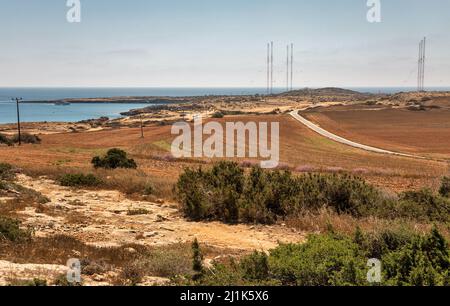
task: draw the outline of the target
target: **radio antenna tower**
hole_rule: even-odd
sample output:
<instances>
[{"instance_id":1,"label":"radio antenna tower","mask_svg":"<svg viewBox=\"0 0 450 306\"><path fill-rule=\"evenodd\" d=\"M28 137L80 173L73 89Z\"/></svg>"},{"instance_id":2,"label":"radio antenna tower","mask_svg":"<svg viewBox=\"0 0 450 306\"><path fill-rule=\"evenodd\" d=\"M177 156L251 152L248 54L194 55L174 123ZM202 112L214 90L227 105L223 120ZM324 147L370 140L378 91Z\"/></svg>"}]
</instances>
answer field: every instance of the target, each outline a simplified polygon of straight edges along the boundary
<instances>
[{"instance_id":1,"label":"radio antenna tower","mask_svg":"<svg viewBox=\"0 0 450 306\"><path fill-rule=\"evenodd\" d=\"M270 43L267 43L267 89L266 94L269 95L270 93Z\"/></svg>"},{"instance_id":2,"label":"radio antenna tower","mask_svg":"<svg viewBox=\"0 0 450 306\"><path fill-rule=\"evenodd\" d=\"M420 91L424 91L425 87L425 72L426 52L426 37L424 37L421 41L419 45L419 50L418 71L418 76L417 85L418 87L417 89L420 93Z\"/></svg>"},{"instance_id":3,"label":"radio antenna tower","mask_svg":"<svg viewBox=\"0 0 450 306\"><path fill-rule=\"evenodd\" d=\"M294 45L295 44L291 43L291 74L290 78L291 76L290 83L290 89L292 92L293 88L293 69L294 53L293 55L294 51Z\"/></svg>"},{"instance_id":4,"label":"radio antenna tower","mask_svg":"<svg viewBox=\"0 0 450 306\"><path fill-rule=\"evenodd\" d=\"M270 94L273 94L273 82L274 84L273 79L273 40L271 43L271 60L270 58L271 64L270 63L271 67L271 70L270 75L271 73L270 80L271 78L270 84L271 82L270 87Z\"/></svg>"},{"instance_id":5,"label":"radio antenna tower","mask_svg":"<svg viewBox=\"0 0 450 306\"><path fill-rule=\"evenodd\" d=\"M286 60L286 91L288 92L290 87L289 84L290 78L289 80L290 58L290 47L288 44L286 48L287 53Z\"/></svg>"}]
</instances>

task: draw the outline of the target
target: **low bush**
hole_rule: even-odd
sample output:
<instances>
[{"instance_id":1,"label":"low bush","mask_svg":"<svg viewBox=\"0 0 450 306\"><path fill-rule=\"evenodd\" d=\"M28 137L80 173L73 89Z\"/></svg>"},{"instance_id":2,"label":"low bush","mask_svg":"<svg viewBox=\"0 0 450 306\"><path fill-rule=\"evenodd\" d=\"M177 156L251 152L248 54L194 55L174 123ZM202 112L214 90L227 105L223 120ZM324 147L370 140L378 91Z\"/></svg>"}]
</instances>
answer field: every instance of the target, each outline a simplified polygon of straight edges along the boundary
<instances>
[{"instance_id":1,"label":"low bush","mask_svg":"<svg viewBox=\"0 0 450 306\"><path fill-rule=\"evenodd\" d=\"M410 218L418 220L431 221L438 221L445 222L449 220L450 214L450 199L446 198L434 193L428 189L424 189L417 191L410 191L402 193L398 202L395 208L398 217Z\"/></svg>"},{"instance_id":2,"label":"low bush","mask_svg":"<svg viewBox=\"0 0 450 306\"><path fill-rule=\"evenodd\" d=\"M361 245L361 239L354 241L348 237L333 234L311 235L305 244L288 244L280 245L268 254L258 252L242 257L238 263L232 259L227 263L214 263L212 268L205 271L201 278L196 279L187 284L224 286L231 285L277 285L300 286L361 286L371 285L367 280L367 274L369 270L367 263L370 258L379 258L382 263L382 279L378 285L425 286L437 285L444 286L450 286L450 263L449 246L437 229L433 229L431 233L425 236L413 235L403 231L396 232L373 234L360 233L365 243ZM372 253L366 251L378 249L383 244L383 251L379 253Z\"/></svg>"},{"instance_id":3,"label":"low bush","mask_svg":"<svg viewBox=\"0 0 450 306\"><path fill-rule=\"evenodd\" d=\"M37 144L41 143L41 139L36 135L34 135L27 133L21 133L20 139L22 143L31 144ZM16 134L12 137L11 141L14 143L18 143L19 141L19 136L20 135Z\"/></svg>"},{"instance_id":4,"label":"low bush","mask_svg":"<svg viewBox=\"0 0 450 306\"><path fill-rule=\"evenodd\" d=\"M221 220L227 222L237 222L239 219L239 212L238 201L243 191L244 177L243 171L236 163L220 162L213 167L210 171L204 171L200 168L197 170L186 169L179 179L176 188L178 197L182 204L185 215L194 220L210 219L213 220Z\"/></svg>"},{"instance_id":5,"label":"low bush","mask_svg":"<svg viewBox=\"0 0 450 306\"><path fill-rule=\"evenodd\" d=\"M146 209L130 209L127 211L127 215L131 216L136 215L146 215L150 213L151 212Z\"/></svg>"},{"instance_id":6,"label":"low bush","mask_svg":"<svg viewBox=\"0 0 450 306\"><path fill-rule=\"evenodd\" d=\"M340 213L345 213L357 216L364 216L373 213L387 201L380 192L360 179L352 176L341 174L311 174L295 177L288 171L267 171L257 167L252 168L249 174L245 175L243 170L234 162L220 162L209 170L197 169L199 170L186 169L179 179L176 188L177 195L186 216L196 220L208 219L229 222L246 222L273 223L280 217L284 217L299 214L306 211L318 211L324 207L329 207Z\"/></svg>"},{"instance_id":7,"label":"low bush","mask_svg":"<svg viewBox=\"0 0 450 306\"><path fill-rule=\"evenodd\" d=\"M387 285L404 286L450 286L450 250L448 244L435 227L427 237L417 237L412 241L397 250L383 256L383 262L385 282Z\"/></svg>"},{"instance_id":8,"label":"low bush","mask_svg":"<svg viewBox=\"0 0 450 306\"><path fill-rule=\"evenodd\" d=\"M365 283L366 271L365 266L367 262L362 255L357 245L347 238L343 238L332 235L314 235L309 237L307 243L294 245L282 245L271 252L269 261L271 269L275 277L280 280L285 285L312 286L330 286L353 285L361 285Z\"/></svg>"},{"instance_id":9,"label":"low bush","mask_svg":"<svg viewBox=\"0 0 450 306\"><path fill-rule=\"evenodd\" d=\"M100 185L102 181L92 174L87 174L87 175L79 173L80 174L67 174L63 175L58 178L60 185L68 187L94 187Z\"/></svg>"},{"instance_id":10,"label":"low bush","mask_svg":"<svg viewBox=\"0 0 450 306\"><path fill-rule=\"evenodd\" d=\"M0 240L4 239L8 240L12 242L20 242L27 241L31 239L32 232L29 230L24 230L20 228L21 223L19 220L13 219L6 217L0 216Z\"/></svg>"},{"instance_id":11,"label":"low bush","mask_svg":"<svg viewBox=\"0 0 450 306\"><path fill-rule=\"evenodd\" d=\"M450 217L450 200L427 190L407 192L396 197L388 195L366 183L363 179L343 173L321 174L316 173L293 176L291 172L278 170L271 171L253 167L247 175L235 162L219 162L207 171L199 167L197 170L187 169L180 175L175 191L184 213L188 217L194 220L218 220L231 223L241 222L270 224L287 217L296 217L312 213L318 213L324 208L329 209L341 215L350 215L354 217L377 217L389 219L402 218L431 221L448 221Z\"/></svg>"},{"instance_id":12,"label":"low bush","mask_svg":"<svg viewBox=\"0 0 450 306\"><path fill-rule=\"evenodd\" d=\"M4 134L0 134L0 144L5 144L9 146L12 145L12 141L5 135Z\"/></svg>"},{"instance_id":13,"label":"low bush","mask_svg":"<svg viewBox=\"0 0 450 306\"><path fill-rule=\"evenodd\" d=\"M5 163L0 163L0 180L11 180L15 177L12 165Z\"/></svg>"},{"instance_id":14,"label":"low bush","mask_svg":"<svg viewBox=\"0 0 450 306\"><path fill-rule=\"evenodd\" d=\"M224 113L219 111L217 112L215 112L212 116L212 118L219 119L224 117Z\"/></svg>"},{"instance_id":15,"label":"low bush","mask_svg":"<svg viewBox=\"0 0 450 306\"><path fill-rule=\"evenodd\" d=\"M91 162L95 168L99 168L112 169L121 168L136 169L137 165L133 159L128 159L125 151L115 148L108 151L105 156L101 157L97 156L93 158Z\"/></svg>"},{"instance_id":16,"label":"low bush","mask_svg":"<svg viewBox=\"0 0 450 306\"><path fill-rule=\"evenodd\" d=\"M439 191L440 195L444 197L450 198L450 177L443 177L441 183L441 185Z\"/></svg>"},{"instance_id":17,"label":"low bush","mask_svg":"<svg viewBox=\"0 0 450 306\"><path fill-rule=\"evenodd\" d=\"M365 234L358 228L354 235L354 242L357 243L364 253L367 258L377 258L381 259L385 255L392 251L394 251L410 243L415 239L419 237L419 235L415 233L404 228L392 229L387 229L375 232Z\"/></svg>"}]
</instances>

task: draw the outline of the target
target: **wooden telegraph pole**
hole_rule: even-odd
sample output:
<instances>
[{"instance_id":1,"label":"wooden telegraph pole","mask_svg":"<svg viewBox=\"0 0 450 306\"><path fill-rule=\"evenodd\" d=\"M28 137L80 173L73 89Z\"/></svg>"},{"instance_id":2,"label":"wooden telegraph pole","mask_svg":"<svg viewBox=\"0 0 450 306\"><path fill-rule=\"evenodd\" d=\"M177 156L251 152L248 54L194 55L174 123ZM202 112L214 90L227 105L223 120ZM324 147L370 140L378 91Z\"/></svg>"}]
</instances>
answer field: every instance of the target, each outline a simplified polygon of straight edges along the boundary
<instances>
[{"instance_id":1,"label":"wooden telegraph pole","mask_svg":"<svg viewBox=\"0 0 450 306\"><path fill-rule=\"evenodd\" d=\"M17 115L17 119L18 137L18 141L19 147L21 144L21 133L20 116L19 101L21 101L24 99L20 98L13 98L12 100L16 102Z\"/></svg>"},{"instance_id":2,"label":"wooden telegraph pole","mask_svg":"<svg viewBox=\"0 0 450 306\"><path fill-rule=\"evenodd\" d=\"M142 115L143 114L140 114L140 122L141 134L141 138L144 138L143 122Z\"/></svg>"}]
</instances>

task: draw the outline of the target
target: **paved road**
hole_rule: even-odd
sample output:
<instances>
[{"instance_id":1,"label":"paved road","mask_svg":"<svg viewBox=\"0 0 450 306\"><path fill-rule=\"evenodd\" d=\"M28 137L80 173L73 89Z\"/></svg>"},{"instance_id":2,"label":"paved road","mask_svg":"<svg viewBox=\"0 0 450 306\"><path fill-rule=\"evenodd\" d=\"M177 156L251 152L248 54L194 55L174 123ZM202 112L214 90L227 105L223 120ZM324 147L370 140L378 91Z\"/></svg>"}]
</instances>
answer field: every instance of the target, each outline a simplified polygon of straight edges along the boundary
<instances>
[{"instance_id":1,"label":"paved road","mask_svg":"<svg viewBox=\"0 0 450 306\"><path fill-rule=\"evenodd\" d=\"M356 148L372 152L399 156L416 158L423 159L425 158L423 157L408 154L390 151L354 142L334 134L322 128L301 116L299 114L299 110L295 110L290 113L291 116L306 126L310 129L323 136L334 141Z\"/></svg>"}]
</instances>

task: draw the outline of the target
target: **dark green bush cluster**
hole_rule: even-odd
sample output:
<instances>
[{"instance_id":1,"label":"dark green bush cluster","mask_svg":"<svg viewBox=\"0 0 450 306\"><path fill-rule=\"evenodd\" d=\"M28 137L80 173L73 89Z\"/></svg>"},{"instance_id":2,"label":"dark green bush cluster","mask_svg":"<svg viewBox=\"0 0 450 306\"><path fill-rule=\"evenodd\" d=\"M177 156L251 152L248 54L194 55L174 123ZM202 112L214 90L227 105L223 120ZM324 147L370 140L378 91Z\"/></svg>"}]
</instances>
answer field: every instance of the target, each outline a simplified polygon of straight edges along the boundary
<instances>
[{"instance_id":1,"label":"dark green bush cluster","mask_svg":"<svg viewBox=\"0 0 450 306\"><path fill-rule=\"evenodd\" d=\"M146 209L130 209L127 211L127 215L131 216L140 215L146 215L150 213L150 211Z\"/></svg>"},{"instance_id":2,"label":"dark green bush cluster","mask_svg":"<svg viewBox=\"0 0 450 306\"><path fill-rule=\"evenodd\" d=\"M230 222L247 222L274 223L278 218L309 211L316 211L325 206L332 207L339 213L347 213L358 216L367 214L383 203L384 199L377 190L358 178L346 175L334 174L311 174L299 177L293 177L289 171L266 171L256 167L251 170L249 174L245 175L243 170L235 163L229 162L220 162L208 171L201 169L196 170L188 169L181 175L177 184L177 194L187 216L195 220L209 219Z\"/></svg>"},{"instance_id":3,"label":"dark green bush cluster","mask_svg":"<svg viewBox=\"0 0 450 306\"><path fill-rule=\"evenodd\" d=\"M402 193L399 200L393 210L395 213L396 217L403 217L425 221L436 221L445 222L449 220L450 216L450 199L434 193L428 189L424 189L419 191L410 191Z\"/></svg>"},{"instance_id":4,"label":"dark green bush cluster","mask_svg":"<svg viewBox=\"0 0 450 306\"><path fill-rule=\"evenodd\" d=\"M60 176L58 180L60 184L60 185L68 187L92 187L97 186L101 184L101 180L96 177L95 175L91 174L87 174L87 175L80 173L76 174L67 174Z\"/></svg>"},{"instance_id":5,"label":"dark green bush cluster","mask_svg":"<svg viewBox=\"0 0 450 306\"><path fill-rule=\"evenodd\" d=\"M238 202L243 192L244 184L244 174L242 169L238 167L235 163L221 162L213 167L210 171L203 171L200 167L198 170L186 169L184 173L180 176L176 187L178 196L183 206L184 213L190 218L194 220L200 220L207 219L222 220L228 222L237 222L239 219L239 206Z\"/></svg>"},{"instance_id":6,"label":"dark green bush cluster","mask_svg":"<svg viewBox=\"0 0 450 306\"><path fill-rule=\"evenodd\" d=\"M21 135L20 139L22 143L31 144L37 144L41 143L41 139L36 135L34 135L27 133L21 133ZM5 144L9 146L19 142L19 136L20 135L16 134L9 138L5 135L4 134L0 134L0 144Z\"/></svg>"},{"instance_id":7,"label":"dark green bush cluster","mask_svg":"<svg viewBox=\"0 0 450 306\"><path fill-rule=\"evenodd\" d=\"M31 144L37 144L41 143L41 139L36 135L34 135L27 133L21 133L21 137L20 138L22 143ZM14 143L18 143L19 141L19 136L20 135L16 134L11 138L11 141Z\"/></svg>"},{"instance_id":8,"label":"dark green bush cluster","mask_svg":"<svg viewBox=\"0 0 450 306\"><path fill-rule=\"evenodd\" d=\"M8 218L9 217L0 216L0 241L5 239L12 242L20 242L27 241L31 239L31 234L32 234L30 230L24 230L20 228L21 223L19 220Z\"/></svg>"},{"instance_id":9,"label":"dark green bush cluster","mask_svg":"<svg viewBox=\"0 0 450 306\"><path fill-rule=\"evenodd\" d=\"M224 117L224 113L220 111L216 112L212 115L212 119L213 118L219 119Z\"/></svg>"},{"instance_id":10,"label":"dark green bush cluster","mask_svg":"<svg viewBox=\"0 0 450 306\"><path fill-rule=\"evenodd\" d=\"M4 134L0 134L0 144L5 144L9 146L12 145L12 141L5 135Z\"/></svg>"},{"instance_id":11,"label":"dark green bush cluster","mask_svg":"<svg viewBox=\"0 0 450 306\"><path fill-rule=\"evenodd\" d=\"M101 157L97 156L93 158L91 162L95 168L100 168L111 169L122 168L137 169L137 164L133 159L129 159L126 152L119 149L115 148L108 151L105 156Z\"/></svg>"},{"instance_id":12,"label":"dark green bush cluster","mask_svg":"<svg viewBox=\"0 0 450 306\"><path fill-rule=\"evenodd\" d=\"M13 169L14 169L12 165L5 163L0 163L0 180L10 180L14 179L14 173Z\"/></svg>"},{"instance_id":13,"label":"dark green bush cluster","mask_svg":"<svg viewBox=\"0 0 450 306\"><path fill-rule=\"evenodd\" d=\"M439 233L437 229L433 229L432 233L425 237L417 237L408 244L398 249L383 256L384 270L385 272L386 284L400 286L410 285L415 286L450 286L450 250L448 244L443 236Z\"/></svg>"},{"instance_id":14,"label":"dark green bush cluster","mask_svg":"<svg viewBox=\"0 0 450 306\"><path fill-rule=\"evenodd\" d=\"M219 220L232 223L241 222L273 223L282 218L301 215L307 212L316 212L325 207L332 209L339 214L347 214L357 217L375 216L385 218L407 218L431 221L447 221L450 217L450 199L446 198L427 190L403 193L397 198L389 197L360 178L345 174L307 174L300 176L294 176L288 171L268 171L254 166L247 175L235 162L220 162L209 170L197 169L186 169L179 178L176 188L176 192L186 216L194 220Z\"/></svg>"},{"instance_id":15,"label":"dark green bush cluster","mask_svg":"<svg viewBox=\"0 0 450 306\"><path fill-rule=\"evenodd\" d=\"M215 263L213 269L204 271L202 277L196 279L194 284L205 285L278 285L301 286L351 286L372 285L366 280L369 269L367 265L369 259L376 258L380 260L382 264L381 270L382 274L381 285L425 286L430 285L450 286L450 250L448 244L436 228L428 235L422 236L402 230L371 234L362 233L356 234L354 239L334 234L313 235L309 237L307 242L303 244L282 244L268 254L256 252L243 258L238 262L232 260L227 263Z\"/></svg>"},{"instance_id":16,"label":"dark green bush cluster","mask_svg":"<svg viewBox=\"0 0 450 306\"><path fill-rule=\"evenodd\" d=\"M444 177L442 180L440 189L439 190L440 195L444 197L450 197L450 177Z\"/></svg>"}]
</instances>

